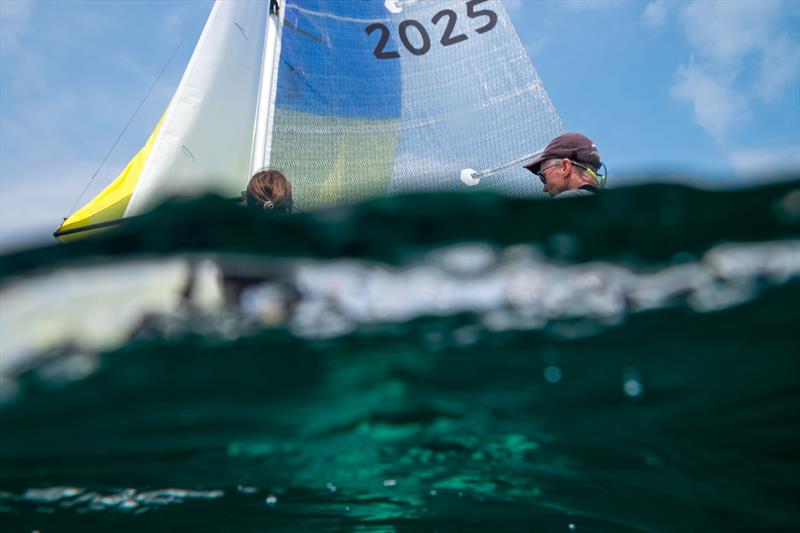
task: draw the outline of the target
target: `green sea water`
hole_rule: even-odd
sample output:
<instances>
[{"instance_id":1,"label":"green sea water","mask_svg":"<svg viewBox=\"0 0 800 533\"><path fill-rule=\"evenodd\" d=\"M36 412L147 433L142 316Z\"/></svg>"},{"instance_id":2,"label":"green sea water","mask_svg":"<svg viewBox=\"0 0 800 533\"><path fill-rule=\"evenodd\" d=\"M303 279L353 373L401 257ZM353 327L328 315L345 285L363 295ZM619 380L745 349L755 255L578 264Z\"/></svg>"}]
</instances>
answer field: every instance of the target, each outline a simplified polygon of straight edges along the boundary
<instances>
[{"instance_id":1,"label":"green sea water","mask_svg":"<svg viewBox=\"0 0 800 533\"><path fill-rule=\"evenodd\" d=\"M276 218L211 198L170 205L108 233L79 242L5 254L0 267L2 358L0 377L0 525L3 531L790 531L800 529L800 357L796 309L800 296L800 182L747 190L709 193L677 186L652 186L609 191L599 197L555 202L472 195L398 197L323 212ZM217 283L188 282L210 267Z\"/></svg>"}]
</instances>

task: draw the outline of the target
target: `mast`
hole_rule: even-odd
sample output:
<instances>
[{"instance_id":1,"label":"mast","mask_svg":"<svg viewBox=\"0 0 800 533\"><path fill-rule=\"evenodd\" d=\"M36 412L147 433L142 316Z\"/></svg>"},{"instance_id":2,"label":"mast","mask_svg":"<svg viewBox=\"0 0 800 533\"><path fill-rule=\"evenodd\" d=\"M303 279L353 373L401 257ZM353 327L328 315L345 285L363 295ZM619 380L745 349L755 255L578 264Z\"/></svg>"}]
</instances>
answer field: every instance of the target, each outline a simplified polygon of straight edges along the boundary
<instances>
[{"instance_id":1,"label":"mast","mask_svg":"<svg viewBox=\"0 0 800 533\"><path fill-rule=\"evenodd\" d=\"M265 35L264 49L254 130L249 179L257 171L268 166L270 162L271 142L274 108L280 52L280 40L283 14L282 5L284 0L269 0L270 4Z\"/></svg>"}]
</instances>

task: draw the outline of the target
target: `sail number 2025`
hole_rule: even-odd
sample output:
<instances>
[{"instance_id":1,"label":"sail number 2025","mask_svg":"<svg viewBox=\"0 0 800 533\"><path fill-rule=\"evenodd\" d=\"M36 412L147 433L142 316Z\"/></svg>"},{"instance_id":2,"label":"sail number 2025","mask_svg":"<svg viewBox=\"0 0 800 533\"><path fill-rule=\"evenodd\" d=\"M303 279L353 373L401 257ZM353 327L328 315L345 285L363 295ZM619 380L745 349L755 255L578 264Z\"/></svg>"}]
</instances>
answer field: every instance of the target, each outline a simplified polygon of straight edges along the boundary
<instances>
[{"instance_id":1,"label":"sail number 2025","mask_svg":"<svg viewBox=\"0 0 800 533\"><path fill-rule=\"evenodd\" d=\"M419 56L426 54L431 49L431 39L424 25L419 21L411 19L402 21L399 25L398 31L401 42L410 53ZM435 26L444 20L446 24L440 41L443 46L449 46L468 40L468 34L454 34L458 15L453 9L445 9L436 13L431 20ZM486 18L486 24L474 30L479 34L490 31L496 26L498 19L497 13L489 9L478 9L477 6L489 0L467 0L466 5L466 16L473 19ZM394 59L400 57L400 52L385 49L390 37L390 29L382 23L374 23L365 28L366 33L370 35L377 30L381 34L373 53L377 59ZM410 32L416 32L419 37L414 43L409 37Z\"/></svg>"}]
</instances>

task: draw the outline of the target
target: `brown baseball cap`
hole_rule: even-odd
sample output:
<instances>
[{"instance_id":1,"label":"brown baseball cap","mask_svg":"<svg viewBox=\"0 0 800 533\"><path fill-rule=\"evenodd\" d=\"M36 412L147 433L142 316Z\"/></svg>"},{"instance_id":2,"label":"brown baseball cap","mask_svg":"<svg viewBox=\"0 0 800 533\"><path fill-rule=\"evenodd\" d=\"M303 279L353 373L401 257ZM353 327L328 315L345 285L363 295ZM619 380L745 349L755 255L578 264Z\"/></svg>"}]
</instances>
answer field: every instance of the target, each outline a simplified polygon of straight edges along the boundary
<instances>
[{"instance_id":1,"label":"brown baseball cap","mask_svg":"<svg viewBox=\"0 0 800 533\"><path fill-rule=\"evenodd\" d=\"M573 132L566 133L555 138L548 144L540 156L531 163L524 167L535 174L539 172L542 162L551 159L561 159L566 158L588 167L597 172L601 165L600 155L595 144L588 138L582 134Z\"/></svg>"}]
</instances>

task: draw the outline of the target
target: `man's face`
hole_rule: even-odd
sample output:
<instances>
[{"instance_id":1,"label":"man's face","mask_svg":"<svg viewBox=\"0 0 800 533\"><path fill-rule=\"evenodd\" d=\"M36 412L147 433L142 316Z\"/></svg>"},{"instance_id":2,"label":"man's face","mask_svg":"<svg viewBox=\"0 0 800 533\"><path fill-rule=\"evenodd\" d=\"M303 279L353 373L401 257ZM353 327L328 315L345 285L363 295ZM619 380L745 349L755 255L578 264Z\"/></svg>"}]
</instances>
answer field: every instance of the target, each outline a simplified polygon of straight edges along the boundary
<instances>
[{"instance_id":1,"label":"man's face","mask_svg":"<svg viewBox=\"0 0 800 533\"><path fill-rule=\"evenodd\" d=\"M551 198L565 191L569 188L568 184L569 170L562 159L556 159L543 162L537 175L544 185L543 189Z\"/></svg>"}]
</instances>

